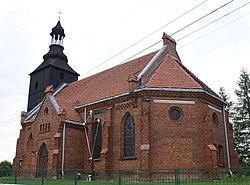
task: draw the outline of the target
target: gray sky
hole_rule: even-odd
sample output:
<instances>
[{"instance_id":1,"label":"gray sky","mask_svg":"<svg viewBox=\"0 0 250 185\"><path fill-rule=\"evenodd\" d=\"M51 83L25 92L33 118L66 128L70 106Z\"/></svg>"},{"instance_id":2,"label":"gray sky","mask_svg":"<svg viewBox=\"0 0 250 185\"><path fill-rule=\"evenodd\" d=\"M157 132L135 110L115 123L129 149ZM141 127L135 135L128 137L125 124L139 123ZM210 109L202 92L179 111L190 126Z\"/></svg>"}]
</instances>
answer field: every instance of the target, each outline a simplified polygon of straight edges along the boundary
<instances>
[{"instance_id":1,"label":"gray sky","mask_svg":"<svg viewBox=\"0 0 250 185\"><path fill-rule=\"evenodd\" d=\"M7 159L12 162L15 155L16 141L19 135L20 125L20 112L26 110L29 85L29 74L43 61L42 57L49 51L51 29L55 26L58 20L58 11L62 11L61 23L65 31L66 36L64 40L64 52L68 57L70 66L82 75L80 79L118 64L137 53L160 40L163 32L170 35L229 1L229 0L127 0L93 0L89 1L77 0L68 1L64 0L56 0L52 1L46 0L41 1L25 0L9 0L1 2L0 11L0 54L1 58L0 79L0 161ZM224 86L227 92L234 98L233 94L240 71L243 67L250 71L250 51L250 3L225 17L225 15L248 2L248 0L234 0L230 4L172 36L177 42L177 50L184 65L217 93L220 86ZM204 3L189 13L160 30L130 49L87 74L86 73L113 56L179 16L204 1ZM161 43L145 51L148 53L161 48ZM201 29L205 25L219 18L223 18ZM183 39L179 39L199 29L200 30Z\"/></svg>"}]
</instances>

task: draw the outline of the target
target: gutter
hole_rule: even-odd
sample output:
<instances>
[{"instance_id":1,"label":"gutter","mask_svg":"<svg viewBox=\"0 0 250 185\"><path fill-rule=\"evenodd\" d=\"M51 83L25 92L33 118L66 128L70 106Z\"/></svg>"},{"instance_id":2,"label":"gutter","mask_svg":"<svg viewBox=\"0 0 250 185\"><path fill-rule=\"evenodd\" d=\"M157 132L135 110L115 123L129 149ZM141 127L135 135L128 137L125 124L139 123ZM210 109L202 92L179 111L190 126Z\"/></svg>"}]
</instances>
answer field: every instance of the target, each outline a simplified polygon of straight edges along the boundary
<instances>
[{"instance_id":1,"label":"gutter","mask_svg":"<svg viewBox=\"0 0 250 185\"><path fill-rule=\"evenodd\" d=\"M63 134L62 147L62 153L61 166L61 170L62 180L64 177L64 165L65 151L65 140L66 136L65 133L66 129L65 124L64 122L63 130Z\"/></svg>"},{"instance_id":2,"label":"gutter","mask_svg":"<svg viewBox=\"0 0 250 185\"><path fill-rule=\"evenodd\" d=\"M200 93L204 93L212 97L226 105L228 103L217 97L215 96L202 89L190 89L172 88L158 88L142 87L144 88L136 89L134 90L135 94L136 92L147 91L158 91L175 92L191 92ZM128 93L124 93L122 94L106 98L91 102L76 106L73 108L77 109L93 105L99 103L100 103L117 98L122 97L130 94Z\"/></svg>"},{"instance_id":3,"label":"gutter","mask_svg":"<svg viewBox=\"0 0 250 185\"><path fill-rule=\"evenodd\" d=\"M99 103L101 103L105 101L110 100L124 96L129 95L129 93L125 93L118 95L102 99L95 101L80 105L76 106L75 109L77 109L85 107Z\"/></svg>"},{"instance_id":4,"label":"gutter","mask_svg":"<svg viewBox=\"0 0 250 185\"><path fill-rule=\"evenodd\" d=\"M223 105L222 112L223 116L224 132L225 137L226 151L227 162L228 168L228 172L230 177L232 177L233 174L231 170L231 163L230 159L229 144L228 140L227 127L226 119L225 110L225 105Z\"/></svg>"},{"instance_id":5,"label":"gutter","mask_svg":"<svg viewBox=\"0 0 250 185\"><path fill-rule=\"evenodd\" d=\"M155 88L145 87L140 89L135 89L135 92L138 92L146 90L160 91L173 92L191 92L200 93L204 93L218 100L224 104L226 105L228 103L224 101L218 97L213 95L202 89L190 89L174 88Z\"/></svg>"}]
</instances>

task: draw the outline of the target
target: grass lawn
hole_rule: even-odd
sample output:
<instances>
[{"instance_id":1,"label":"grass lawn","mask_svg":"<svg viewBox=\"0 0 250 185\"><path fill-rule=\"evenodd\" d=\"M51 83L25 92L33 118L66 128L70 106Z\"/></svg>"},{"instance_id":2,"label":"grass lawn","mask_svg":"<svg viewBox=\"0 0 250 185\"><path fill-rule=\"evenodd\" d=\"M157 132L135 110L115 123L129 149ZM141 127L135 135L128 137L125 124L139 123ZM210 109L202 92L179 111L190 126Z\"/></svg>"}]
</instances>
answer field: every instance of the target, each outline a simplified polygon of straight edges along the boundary
<instances>
[{"instance_id":1,"label":"grass lawn","mask_svg":"<svg viewBox=\"0 0 250 185\"><path fill-rule=\"evenodd\" d=\"M186 180L182 180L178 183L174 181L168 181L162 182L164 181L154 182L148 182L140 181L142 182L136 181L123 181L122 180L121 185L169 185L250 185L250 177L247 177L243 178L235 178L220 180L196 180L190 181ZM24 179L18 178L17 180L17 184L28 185L75 185L75 183L74 179L69 180L69 179L64 180L60 180L58 179L54 180L44 179L43 183L42 184L42 179ZM118 181L114 180L106 180L108 181L102 180L89 181L83 180L78 180L76 184L77 185L86 185L90 184L95 185L118 185ZM5 184L14 184L15 181L13 177L1 177L0 180L0 184L4 183Z\"/></svg>"}]
</instances>

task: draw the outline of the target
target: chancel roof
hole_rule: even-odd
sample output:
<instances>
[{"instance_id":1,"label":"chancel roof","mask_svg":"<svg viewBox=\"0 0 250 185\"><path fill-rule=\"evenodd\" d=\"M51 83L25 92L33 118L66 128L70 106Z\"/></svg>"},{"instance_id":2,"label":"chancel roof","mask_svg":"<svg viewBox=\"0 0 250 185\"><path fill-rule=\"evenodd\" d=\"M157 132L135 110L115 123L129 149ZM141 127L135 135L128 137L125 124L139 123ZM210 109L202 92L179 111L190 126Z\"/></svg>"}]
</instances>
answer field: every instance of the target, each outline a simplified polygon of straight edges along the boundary
<instances>
[{"instance_id":1,"label":"chancel roof","mask_svg":"<svg viewBox=\"0 0 250 185\"><path fill-rule=\"evenodd\" d=\"M176 51L173 50L173 46L169 47L167 46L165 50L163 49L151 53L125 63L114 67L91 76L70 84L56 95L56 99L58 102L59 106L65 107L68 115L69 119L75 119L78 115L74 108L82 105L100 101L106 99L111 99L119 95L129 94L129 84L128 79L133 75L138 82L136 89L150 88L195 89L203 90L214 96L218 96L207 86L192 73L182 64ZM145 76L142 83L139 82L138 75L144 70L145 72ZM147 67L152 60L155 60L151 66ZM147 70L151 72L147 74ZM174 42L171 43L175 46Z\"/></svg>"}]
</instances>

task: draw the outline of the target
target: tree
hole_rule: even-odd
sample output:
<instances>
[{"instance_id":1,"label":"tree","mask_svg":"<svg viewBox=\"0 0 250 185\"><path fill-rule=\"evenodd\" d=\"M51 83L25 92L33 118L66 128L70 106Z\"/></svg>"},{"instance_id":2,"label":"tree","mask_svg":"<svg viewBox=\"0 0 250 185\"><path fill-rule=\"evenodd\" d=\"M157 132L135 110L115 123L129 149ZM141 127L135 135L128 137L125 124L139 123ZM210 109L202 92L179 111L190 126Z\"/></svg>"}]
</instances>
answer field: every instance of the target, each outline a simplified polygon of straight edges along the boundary
<instances>
[{"instance_id":1,"label":"tree","mask_svg":"<svg viewBox=\"0 0 250 185\"><path fill-rule=\"evenodd\" d=\"M230 112L229 113L229 116L231 119L232 115L232 109L233 103L230 99L230 95L226 93L225 89L224 87L220 87L219 90L219 94L223 100L224 101L227 103L226 107L226 111Z\"/></svg>"},{"instance_id":2,"label":"tree","mask_svg":"<svg viewBox=\"0 0 250 185\"><path fill-rule=\"evenodd\" d=\"M234 128L234 132L235 146L239 156L239 160L241 165L243 166L250 165L250 75L246 69L242 69L240 75L238 82L237 80L238 89L234 90L237 97L237 103L235 103L234 108L233 120Z\"/></svg>"},{"instance_id":3,"label":"tree","mask_svg":"<svg viewBox=\"0 0 250 185\"><path fill-rule=\"evenodd\" d=\"M1 162L0 165L0 177L5 176L9 176L11 173L12 165L9 161L5 160Z\"/></svg>"}]
</instances>

